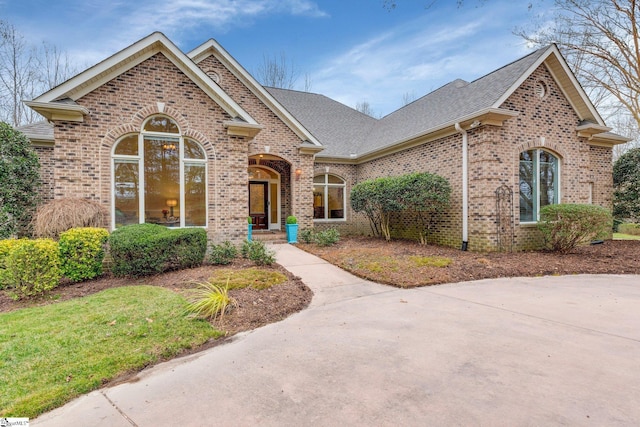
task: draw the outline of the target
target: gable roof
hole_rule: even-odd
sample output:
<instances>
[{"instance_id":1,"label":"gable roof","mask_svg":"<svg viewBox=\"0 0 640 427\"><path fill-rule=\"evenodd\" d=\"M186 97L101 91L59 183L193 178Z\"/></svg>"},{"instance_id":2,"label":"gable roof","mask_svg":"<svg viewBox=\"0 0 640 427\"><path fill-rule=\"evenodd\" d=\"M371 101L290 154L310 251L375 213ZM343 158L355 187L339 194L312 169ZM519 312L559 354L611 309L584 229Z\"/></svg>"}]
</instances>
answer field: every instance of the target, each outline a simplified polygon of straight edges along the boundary
<instances>
[{"instance_id":1,"label":"gable roof","mask_svg":"<svg viewBox=\"0 0 640 427\"><path fill-rule=\"evenodd\" d=\"M321 95L279 89L267 88L270 92L306 126L328 148L318 156L338 160L355 159L364 160L372 156L381 155L394 149L406 148L412 144L430 137L434 138L456 133L454 123L462 123L468 126L474 122L499 122L519 113L502 108L506 99L543 63L554 77L582 122L592 123L589 130L583 131L585 137L590 132L606 139L605 132L609 130L573 74L555 45L537 50L470 83L460 79L453 81L380 119L365 120L353 109ZM620 139L611 138L611 143L620 143Z\"/></svg>"},{"instance_id":2,"label":"gable roof","mask_svg":"<svg viewBox=\"0 0 640 427\"><path fill-rule=\"evenodd\" d=\"M281 105L279 101L264 87L221 46L218 42L213 39L209 40L197 47L187 54L197 65L210 56L214 56L263 103L291 129L295 134L309 145L320 147L323 146L318 139L306 128L300 122L297 117L293 115Z\"/></svg>"},{"instance_id":3,"label":"gable roof","mask_svg":"<svg viewBox=\"0 0 640 427\"><path fill-rule=\"evenodd\" d=\"M75 101L90 92L156 54L161 53L166 57L237 122L255 126L259 124L218 86L186 55L163 34L159 32L155 32L43 94L31 101L24 102L29 106L40 113L48 119L63 119L81 121L83 116L89 113L87 109L79 105Z\"/></svg>"}]
</instances>

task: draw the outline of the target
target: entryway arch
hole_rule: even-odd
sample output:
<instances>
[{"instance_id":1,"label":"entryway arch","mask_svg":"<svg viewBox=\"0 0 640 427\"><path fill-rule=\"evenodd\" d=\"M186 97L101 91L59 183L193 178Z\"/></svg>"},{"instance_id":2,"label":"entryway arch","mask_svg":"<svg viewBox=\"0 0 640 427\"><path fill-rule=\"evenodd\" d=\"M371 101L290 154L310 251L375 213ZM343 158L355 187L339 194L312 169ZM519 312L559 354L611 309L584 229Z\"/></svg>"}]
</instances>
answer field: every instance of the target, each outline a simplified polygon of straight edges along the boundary
<instances>
[{"instance_id":1,"label":"entryway arch","mask_svg":"<svg viewBox=\"0 0 640 427\"><path fill-rule=\"evenodd\" d=\"M269 166L257 164L253 164L248 167L248 178L249 204L248 202L249 215L252 219L254 230L277 230L281 229L281 174L277 171Z\"/></svg>"}]
</instances>

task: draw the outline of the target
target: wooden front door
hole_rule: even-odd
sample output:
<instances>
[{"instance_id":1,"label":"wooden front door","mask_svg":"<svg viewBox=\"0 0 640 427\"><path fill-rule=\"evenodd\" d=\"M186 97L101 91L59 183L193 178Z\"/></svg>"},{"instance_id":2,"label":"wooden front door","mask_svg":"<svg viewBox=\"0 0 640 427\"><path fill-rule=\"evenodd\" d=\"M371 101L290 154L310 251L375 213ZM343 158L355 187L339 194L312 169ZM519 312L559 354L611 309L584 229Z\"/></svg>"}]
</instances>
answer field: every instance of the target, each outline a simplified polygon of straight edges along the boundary
<instances>
[{"instance_id":1,"label":"wooden front door","mask_svg":"<svg viewBox=\"0 0 640 427\"><path fill-rule=\"evenodd\" d=\"M265 229L269 229L269 221L268 214L269 210L268 203L268 182L249 182L249 215L252 219L254 230Z\"/></svg>"}]
</instances>

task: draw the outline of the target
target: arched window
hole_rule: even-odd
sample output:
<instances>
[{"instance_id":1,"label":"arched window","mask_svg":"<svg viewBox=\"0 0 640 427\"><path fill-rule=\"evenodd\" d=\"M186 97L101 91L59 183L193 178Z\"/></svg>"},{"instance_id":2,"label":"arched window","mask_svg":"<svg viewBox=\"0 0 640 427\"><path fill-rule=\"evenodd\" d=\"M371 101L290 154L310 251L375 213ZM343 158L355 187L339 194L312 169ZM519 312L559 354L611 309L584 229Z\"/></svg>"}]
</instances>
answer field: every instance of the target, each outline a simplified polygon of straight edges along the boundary
<instances>
[{"instance_id":1,"label":"arched window","mask_svg":"<svg viewBox=\"0 0 640 427\"><path fill-rule=\"evenodd\" d=\"M333 220L346 220L345 212L346 200L345 188L346 186L344 180L334 175L328 174L324 174L314 177L314 185L313 190L314 202L314 219Z\"/></svg>"},{"instance_id":2,"label":"arched window","mask_svg":"<svg viewBox=\"0 0 640 427\"><path fill-rule=\"evenodd\" d=\"M521 222L533 222L538 221L540 207L547 205L559 203L560 197L559 169L560 167L558 158L549 152L539 149L524 151L520 153L519 169L520 219Z\"/></svg>"},{"instance_id":3,"label":"arched window","mask_svg":"<svg viewBox=\"0 0 640 427\"><path fill-rule=\"evenodd\" d=\"M146 222L162 224L171 227L206 226L206 193L207 161L204 149L195 141L182 136L176 122L165 116L154 116L145 121L140 133L126 135L115 144L112 157L113 177L112 222L115 227Z\"/></svg>"}]
</instances>

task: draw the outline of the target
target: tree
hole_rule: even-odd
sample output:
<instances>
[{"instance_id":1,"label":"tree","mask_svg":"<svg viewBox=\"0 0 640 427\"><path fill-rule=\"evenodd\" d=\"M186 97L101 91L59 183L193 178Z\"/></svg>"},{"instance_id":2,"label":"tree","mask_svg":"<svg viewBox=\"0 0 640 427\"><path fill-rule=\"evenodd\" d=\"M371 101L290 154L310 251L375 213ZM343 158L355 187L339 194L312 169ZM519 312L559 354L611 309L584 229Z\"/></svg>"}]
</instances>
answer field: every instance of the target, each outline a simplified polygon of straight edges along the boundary
<instances>
[{"instance_id":1,"label":"tree","mask_svg":"<svg viewBox=\"0 0 640 427\"><path fill-rule=\"evenodd\" d=\"M375 113L372 108L368 101L364 100L366 101L357 102L355 108L358 111L371 117L375 117Z\"/></svg>"},{"instance_id":2,"label":"tree","mask_svg":"<svg viewBox=\"0 0 640 427\"><path fill-rule=\"evenodd\" d=\"M34 64L34 52L26 44L22 35L18 33L14 26L0 20L0 114L0 120L5 120L17 126L31 121L31 110L22 104L22 99L32 99L37 81Z\"/></svg>"},{"instance_id":3,"label":"tree","mask_svg":"<svg viewBox=\"0 0 640 427\"><path fill-rule=\"evenodd\" d=\"M298 76L298 74L292 62L290 63L287 58L285 53L281 52L279 57L275 56L272 57L263 55L263 61L259 66L257 72L257 78L262 85L272 87L286 89L293 89ZM305 81L305 85L309 82Z\"/></svg>"},{"instance_id":4,"label":"tree","mask_svg":"<svg viewBox=\"0 0 640 427\"><path fill-rule=\"evenodd\" d=\"M37 113L24 105L22 100L31 99L68 79L75 71L66 54L50 44L43 42L39 49L32 46L28 46L23 37L14 26L5 21L0 20L0 120L5 121L15 126L31 123L42 118Z\"/></svg>"},{"instance_id":5,"label":"tree","mask_svg":"<svg viewBox=\"0 0 640 427\"><path fill-rule=\"evenodd\" d=\"M399 202L398 191L398 180L394 177L382 177L380 178L364 181L353 186L350 197L352 207L355 212L363 212L368 219L374 236L378 236L383 235L388 242L391 239L390 220L392 212L402 211L403 207Z\"/></svg>"},{"instance_id":6,"label":"tree","mask_svg":"<svg viewBox=\"0 0 640 427\"><path fill-rule=\"evenodd\" d=\"M614 203L613 214L616 219L629 219L635 222L640 222L640 147L629 150L617 159L613 167L614 195Z\"/></svg>"},{"instance_id":7,"label":"tree","mask_svg":"<svg viewBox=\"0 0 640 427\"><path fill-rule=\"evenodd\" d=\"M447 180L437 175L428 173L415 173L396 177L385 177L364 181L353 186L350 197L353 210L364 214L368 219L374 236L383 235L387 241L391 239L391 217L394 212L401 212L414 216L418 221L418 232L421 244L426 244L427 236L430 230L431 220L433 214L441 211L448 206L451 189Z\"/></svg>"},{"instance_id":8,"label":"tree","mask_svg":"<svg viewBox=\"0 0 640 427\"><path fill-rule=\"evenodd\" d=\"M27 138L22 133L15 131L8 123L0 122L0 184L0 234L0 238L7 238L15 235L20 237L30 235L30 223L39 199L40 178L39 173L40 167L38 157Z\"/></svg>"},{"instance_id":9,"label":"tree","mask_svg":"<svg viewBox=\"0 0 640 427\"><path fill-rule=\"evenodd\" d=\"M449 206L451 188L448 180L436 174L424 173L413 173L398 178L399 182L399 194L400 202L407 211L415 216L419 225L418 230L419 237L421 245L426 245L428 235L431 231L432 219L433 215L442 211Z\"/></svg>"},{"instance_id":10,"label":"tree","mask_svg":"<svg viewBox=\"0 0 640 427\"><path fill-rule=\"evenodd\" d=\"M405 92L402 97L402 106L405 106L411 103L417 99L415 92L416 91L412 91L410 92Z\"/></svg>"}]
</instances>

